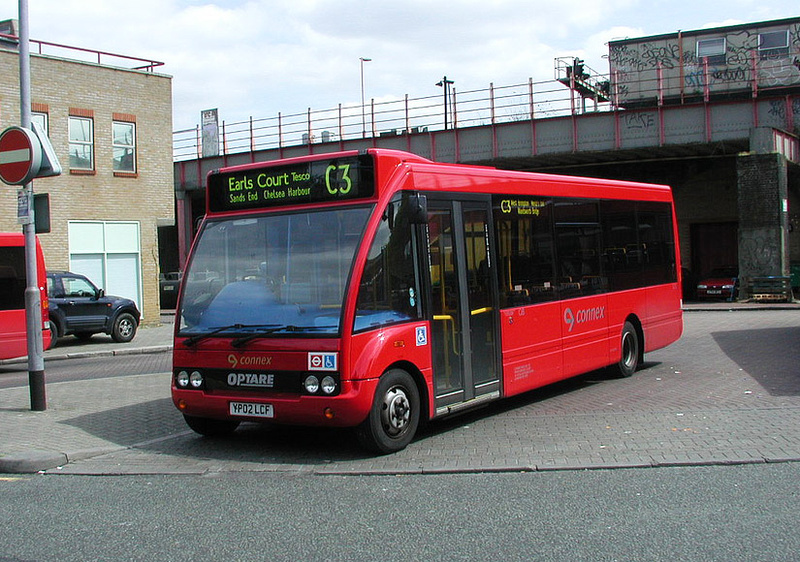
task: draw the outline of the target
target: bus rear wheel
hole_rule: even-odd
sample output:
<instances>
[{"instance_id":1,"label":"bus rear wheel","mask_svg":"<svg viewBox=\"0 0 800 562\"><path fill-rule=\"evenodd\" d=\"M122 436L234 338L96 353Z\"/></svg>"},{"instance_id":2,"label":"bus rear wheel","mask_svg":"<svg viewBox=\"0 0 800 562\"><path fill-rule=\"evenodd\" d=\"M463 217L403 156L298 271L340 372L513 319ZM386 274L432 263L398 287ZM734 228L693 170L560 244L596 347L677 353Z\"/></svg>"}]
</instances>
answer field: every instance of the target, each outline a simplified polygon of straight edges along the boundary
<instances>
[{"instance_id":1,"label":"bus rear wheel","mask_svg":"<svg viewBox=\"0 0 800 562\"><path fill-rule=\"evenodd\" d=\"M371 451L381 454L391 453L404 449L414 437L420 421L420 400L418 388L410 374L403 370L393 369L384 374L380 379L370 411L366 419L357 429L356 434L362 446Z\"/></svg>"},{"instance_id":2,"label":"bus rear wheel","mask_svg":"<svg viewBox=\"0 0 800 562\"><path fill-rule=\"evenodd\" d=\"M640 343L638 333L631 322L626 321L623 327L620 344L621 348L621 358L615 369L616 374L621 377L628 377L632 376L639 366L640 350Z\"/></svg>"},{"instance_id":3,"label":"bus rear wheel","mask_svg":"<svg viewBox=\"0 0 800 562\"><path fill-rule=\"evenodd\" d=\"M207 437L222 437L233 433L240 423L239 421L225 420L220 420L184 415L184 419L189 427L196 432Z\"/></svg>"}]
</instances>

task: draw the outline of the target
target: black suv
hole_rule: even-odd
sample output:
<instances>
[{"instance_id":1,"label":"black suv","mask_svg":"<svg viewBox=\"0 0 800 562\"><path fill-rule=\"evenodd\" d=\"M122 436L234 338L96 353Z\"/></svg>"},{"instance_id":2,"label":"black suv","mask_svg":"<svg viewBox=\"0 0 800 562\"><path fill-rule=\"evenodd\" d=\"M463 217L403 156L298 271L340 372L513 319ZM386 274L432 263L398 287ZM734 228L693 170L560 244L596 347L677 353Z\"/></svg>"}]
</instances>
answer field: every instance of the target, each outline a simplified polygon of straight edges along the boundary
<instances>
[{"instance_id":1,"label":"black suv","mask_svg":"<svg viewBox=\"0 0 800 562\"><path fill-rule=\"evenodd\" d=\"M88 339L95 333L107 333L117 342L129 342L134 338L140 319L140 313L133 300L125 298L105 295L103 289L98 289L86 276L64 271L47 271L47 277L49 304L49 316L52 341L51 347L54 347L58 337L73 334L79 339Z\"/></svg>"}]
</instances>

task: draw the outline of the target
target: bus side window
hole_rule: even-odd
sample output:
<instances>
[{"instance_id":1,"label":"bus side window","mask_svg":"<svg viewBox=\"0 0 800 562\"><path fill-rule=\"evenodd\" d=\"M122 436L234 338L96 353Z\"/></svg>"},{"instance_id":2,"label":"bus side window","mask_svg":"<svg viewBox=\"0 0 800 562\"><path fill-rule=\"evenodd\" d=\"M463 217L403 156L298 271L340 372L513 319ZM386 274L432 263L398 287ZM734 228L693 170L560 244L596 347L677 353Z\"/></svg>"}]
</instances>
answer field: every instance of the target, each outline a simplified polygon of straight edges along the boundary
<instances>
[{"instance_id":1,"label":"bus side window","mask_svg":"<svg viewBox=\"0 0 800 562\"><path fill-rule=\"evenodd\" d=\"M496 240L499 263L499 282L501 301L501 306L518 306L554 300L559 297L556 293L557 279L555 273L555 245L553 233L553 203L552 199L528 198L513 199L514 205L508 203L511 198L501 197L494 200L494 209ZM518 212L520 200L524 203L523 212Z\"/></svg>"},{"instance_id":2,"label":"bus side window","mask_svg":"<svg viewBox=\"0 0 800 562\"><path fill-rule=\"evenodd\" d=\"M10 310L16 308L17 277L14 268L10 266L0 266L0 310Z\"/></svg>"},{"instance_id":3,"label":"bus side window","mask_svg":"<svg viewBox=\"0 0 800 562\"><path fill-rule=\"evenodd\" d=\"M25 310L25 305L24 293L26 286L24 251L23 246L2 246L0 249L0 270L0 310Z\"/></svg>"},{"instance_id":4,"label":"bus side window","mask_svg":"<svg viewBox=\"0 0 800 562\"><path fill-rule=\"evenodd\" d=\"M638 206L639 211L638 218L639 237L643 254L644 280L645 284L654 284L672 282L677 281L677 274L675 264L675 243L672 228L672 208L668 203L646 202L641 202Z\"/></svg>"},{"instance_id":5,"label":"bus side window","mask_svg":"<svg viewBox=\"0 0 800 562\"><path fill-rule=\"evenodd\" d=\"M602 233L599 217L598 201L589 199L561 198L555 202L554 212L556 237L556 252L560 278L558 286L561 298L571 298L602 293L608 291L608 281L601 268L602 242Z\"/></svg>"}]
</instances>

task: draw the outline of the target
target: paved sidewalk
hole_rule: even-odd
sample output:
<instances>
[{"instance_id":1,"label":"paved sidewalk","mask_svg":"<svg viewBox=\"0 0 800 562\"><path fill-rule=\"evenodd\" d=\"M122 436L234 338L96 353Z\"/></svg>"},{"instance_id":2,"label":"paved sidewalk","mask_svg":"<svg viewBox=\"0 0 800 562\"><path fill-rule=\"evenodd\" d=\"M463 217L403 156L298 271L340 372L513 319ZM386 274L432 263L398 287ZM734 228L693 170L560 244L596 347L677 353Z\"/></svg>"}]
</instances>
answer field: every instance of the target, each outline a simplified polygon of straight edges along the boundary
<instances>
[{"instance_id":1,"label":"paved sidewalk","mask_svg":"<svg viewBox=\"0 0 800 562\"><path fill-rule=\"evenodd\" d=\"M541 470L800 461L800 377L796 340L800 327L797 305L746 306L728 302L720 307L687 304L687 332L679 343L649 355L650 365L629 379L596 381L585 377L528 395L499 402L483 410L433 424L403 452L381 457L367 457L341 433L295 429L272 431L246 423L229 442L204 439L189 432L170 400L170 378L166 372L48 384L48 411L30 412L27 386L0 390L0 473L29 473L41 471L84 474L175 473L202 474L225 470L287 471L350 474ZM172 348L172 317L165 315L162 326L141 329L131 344L116 344L100 334L87 343L64 337L56 348L45 352L46 362L86 356L119 356L160 352ZM752 339L748 331L757 323L763 338L753 348L760 356L739 353ZM731 314L707 313L711 310L735 311Z\"/></svg>"},{"instance_id":2,"label":"paved sidewalk","mask_svg":"<svg viewBox=\"0 0 800 562\"><path fill-rule=\"evenodd\" d=\"M110 410L131 408L169 395L169 378L164 382L164 375L133 376L47 384L47 410L43 412L30 411L29 386L0 390L0 473L28 473L43 470L121 448L119 431L112 440L95 437L78 427L71 426L68 421ZM116 343L106 334L96 334L88 341L81 341L71 336L61 337L56 346L44 352L45 371L49 362L90 357L111 357L166 352L172 349L174 313L162 313L160 326L140 328L130 343ZM132 434L121 442L133 444L143 439L138 433L143 425L134 420L118 419L114 423ZM10 366L27 370L27 357L0 361L0 367Z\"/></svg>"}]
</instances>

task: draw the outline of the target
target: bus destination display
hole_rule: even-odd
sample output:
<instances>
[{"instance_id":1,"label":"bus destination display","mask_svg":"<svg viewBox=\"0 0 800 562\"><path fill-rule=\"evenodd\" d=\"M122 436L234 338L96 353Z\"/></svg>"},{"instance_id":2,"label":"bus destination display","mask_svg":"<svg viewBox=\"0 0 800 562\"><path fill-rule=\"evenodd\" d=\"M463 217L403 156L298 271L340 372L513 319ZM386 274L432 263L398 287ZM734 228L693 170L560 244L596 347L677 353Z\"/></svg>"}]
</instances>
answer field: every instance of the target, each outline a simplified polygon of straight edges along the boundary
<instances>
[{"instance_id":1,"label":"bus destination display","mask_svg":"<svg viewBox=\"0 0 800 562\"><path fill-rule=\"evenodd\" d=\"M253 168L245 170L210 174L208 182L209 209L213 212L220 212L312 203L332 202L369 197L374 194L374 182L370 157L353 157L314 161L288 166Z\"/></svg>"}]
</instances>

